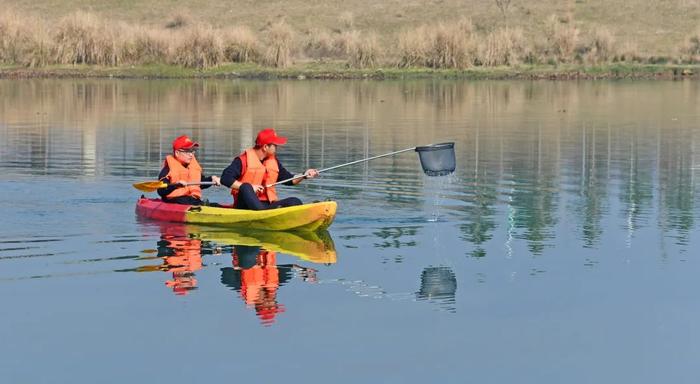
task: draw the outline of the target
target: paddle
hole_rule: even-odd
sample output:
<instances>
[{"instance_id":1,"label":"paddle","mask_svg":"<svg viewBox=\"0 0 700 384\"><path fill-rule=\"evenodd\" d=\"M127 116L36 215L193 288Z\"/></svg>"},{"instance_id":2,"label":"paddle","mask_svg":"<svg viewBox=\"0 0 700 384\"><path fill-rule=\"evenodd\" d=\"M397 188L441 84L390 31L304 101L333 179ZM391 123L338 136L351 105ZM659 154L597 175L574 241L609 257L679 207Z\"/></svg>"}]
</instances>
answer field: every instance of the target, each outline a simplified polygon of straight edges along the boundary
<instances>
[{"instance_id":1,"label":"paddle","mask_svg":"<svg viewBox=\"0 0 700 384\"><path fill-rule=\"evenodd\" d=\"M161 188L165 188L169 186L166 182L160 181L151 181L136 183L133 184L133 187L141 191L146 192L154 192ZM185 186L190 185L214 185L214 182L199 182L195 183L185 183Z\"/></svg>"},{"instance_id":2,"label":"paddle","mask_svg":"<svg viewBox=\"0 0 700 384\"><path fill-rule=\"evenodd\" d=\"M428 176L442 176L454 172L455 168L454 142L447 142L449 143L432 144L424 146L412 147L400 150L362 159L322 169L318 171L319 173L351 165L379 158L393 155L413 150L419 153L419 156L423 170ZM298 179L307 177L305 174L301 174L266 186L266 188Z\"/></svg>"}]
</instances>

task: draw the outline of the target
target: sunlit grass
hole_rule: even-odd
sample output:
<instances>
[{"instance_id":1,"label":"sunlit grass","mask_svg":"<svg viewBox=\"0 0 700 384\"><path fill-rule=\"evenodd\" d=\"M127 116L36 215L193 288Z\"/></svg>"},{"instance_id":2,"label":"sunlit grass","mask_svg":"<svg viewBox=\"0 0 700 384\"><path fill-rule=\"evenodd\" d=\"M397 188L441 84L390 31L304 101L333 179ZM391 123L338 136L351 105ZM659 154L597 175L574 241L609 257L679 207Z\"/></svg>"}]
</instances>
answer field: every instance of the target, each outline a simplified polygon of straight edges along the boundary
<instances>
[{"instance_id":1,"label":"sunlit grass","mask_svg":"<svg viewBox=\"0 0 700 384\"><path fill-rule=\"evenodd\" d=\"M472 68L493 68L508 67L516 73L522 64L551 65L605 66L616 63L655 64L697 63L700 56L700 32L693 32L677 45L676 55L643 55L633 43L619 41L612 29L596 25L583 29L571 14L551 14L543 20L541 31L534 33L520 27L498 26L487 28L469 18L462 17L452 22L438 22L418 25L387 36L371 30L357 29L357 19L350 13L340 14L337 28L299 31L282 18L272 19L258 31L242 25L214 26L178 11L170 15L159 25L132 24L102 17L95 13L78 11L59 19L43 19L6 10L0 13L0 63L36 68L62 64L84 64L110 67L123 66L168 65L201 70L213 68L230 63L251 63L270 70L297 67L316 62L328 65L332 63L339 64L341 71L352 74L354 69L423 68L465 71Z\"/></svg>"}]
</instances>

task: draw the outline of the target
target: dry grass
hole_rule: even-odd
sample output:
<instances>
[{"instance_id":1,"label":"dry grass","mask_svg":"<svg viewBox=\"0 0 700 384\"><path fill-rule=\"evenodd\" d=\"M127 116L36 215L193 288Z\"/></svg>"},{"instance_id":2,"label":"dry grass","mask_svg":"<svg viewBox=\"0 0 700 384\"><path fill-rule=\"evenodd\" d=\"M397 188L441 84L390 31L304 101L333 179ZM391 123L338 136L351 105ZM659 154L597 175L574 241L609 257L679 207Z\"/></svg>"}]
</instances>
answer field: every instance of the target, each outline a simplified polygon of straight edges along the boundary
<instances>
[{"instance_id":1,"label":"dry grass","mask_svg":"<svg viewBox=\"0 0 700 384\"><path fill-rule=\"evenodd\" d=\"M245 63L258 61L262 54L261 44L253 32L247 27L234 27L223 30L222 52L224 61L231 62Z\"/></svg>"},{"instance_id":2,"label":"dry grass","mask_svg":"<svg viewBox=\"0 0 700 384\"><path fill-rule=\"evenodd\" d=\"M638 48L637 44L633 42L628 41L621 44L617 50L617 53L613 56L612 61L615 62L625 62L629 63L638 62L643 62L647 59L639 55L640 50Z\"/></svg>"},{"instance_id":3,"label":"dry grass","mask_svg":"<svg viewBox=\"0 0 700 384\"><path fill-rule=\"evenodd\" d=\"M599 64L609 62L617 55L615 44L615 38L612 32L607 27L600 27L594 29L587 39L587 43L581 48L584 62L590 64Z\"/></svg>"},{"instance_id":4,"label":"dry grass","mask_svg":"<svg viewBox=\"0 0 700 384\"><path fill-rule=\"evenodd\" d=\"M129 34L124 48L122 61L126 63L135 64L153 64L166 62L169 61L171 34L161 30L150 29L141 27Z\"/></svg>"},{"instance_id":5,"label":"dry grass","mask_svg":"<svg viewBox=\"0 0 700 384\"><path fill-rule=\"evenodd\" d=\"M413 30L402 32L398 38L399 61L398 65L403 67L418 66L425 66L435 68L467 68L473 64L476 50L476 42L471 21L463 19L455 23L441 24L434 26L421 26Z\"/></svg>"},{"instance_id":6,"label":"dry grass","mask_svg":"<svg viewBox=\"0 0 700 384\"><path fill-rule=\"evenodd\" d=\"M469 54L469 35L465 34L460 24L446 25L439 24L431 33L431 48L428 55L427 66L435 68L465 68L470 66L472 62L471 56Z\"/></svg>"},{"instance_id":7,"label":"dry grass","mask_svg":"<svg viewBox=\"0 0 700 384\"><path fill-rule=\"evenodd\" d=\"M52 42L47 30L39 20L35 18L28 18L22 17L14 11L6 10L0 13L0 62L8 64L19 64L32 67L45 65L50 62L50 57L52 49Z\"/></svg>"},{"instance_id":8,"label":"dry grass","mask_svg":"<svg viewBox=\"0 0 700 384\"><path fill-rule=\"evenodd\" d=\"M378 62L378 58L380 50L377 34L370 33L366 36L362 36L358 33L356 38L350 41L347 47L349 56L348 61L350 66L357 68L367 68L375 66Z\"/></svg>"},{"instance_id":9,"label":"dry grass","mask_svg":"<svg viewBox=\"0 0 700 384\"><path fill-rule=\"evenodd\" d=\"M629 43L630 39L621 39L617 27L614 33L603 25L590 25L584 29L569 8L547 17L540 30L530 30L516 26L501 27L462 17L454 21L420 25L389 35L357 28L353 12L345 12L335 17L335 28L309 29L302 35L284 19L268 19L263 29L256 31L245 25L230 25L218 27L198 22L184 10L177 11L156 25L134 25L119 21L105 19L94 13L75 12L53 23L8 10L0 12L0 63L30 66L57 64L86 64L108 66L140 64L173 64L194 68L207 68L230 62L252 63L279 68L290 67L294 62L335 60L356 68L369 68L388 65L403 67L426 67L442 69L462 69L474 66L513 66L524 62L534 64L579 63L594 65L620 61L660 63L674 61L697 62L700 57L700 32L687 35L676 48L676 55L644 55L637 45ZM519 24L512 17L508 24Z\"/></svg>"},{"instance_id":10,"label":"dry grass","mask_svg":"<svg viewBox=\"0 0 700 384\"><path fill-rule=\"evenodd\" d=\"M552 14L547 20L545 31L545 56L550 60L566 63L573 62L575 53L579 39L579 29L568 19L563 20Z\"/></svg>"},{"instance_id":11,"label":"dry grass","mask_svg":"<svg viewBox=\"0 0 700 384\"><path fill-rule=\"evenodd\" d=\"M326 30L310 30L303 39L302 49L305 56L312 59L322 61L329 58L333 59L344 57L346 50L345 48L341 48L339 43L342 37L342 36Z\"/></svg>"},{"instance_id":12,"label":"dry grass","mask_svg":"<svg viewBox=\"0 0 700 384\"><path fill-rule=\"evenodd\" d=\"M429 30L425 27L420 27L414 30L401 32L398 37L398 54L399 58L398 65L400 67L407 67L424 66L427 62L427 57L429 53L431 44L430 45Z\"/></svg>"},{"instance_id":13,"label":"dry grass","mask_svg":"<svg viewBox=\"0 0 700 384\"><path fill-rule=\"evenodd\" d=\"M54 37L56 62L62 64L78 64L115 65L119 64L124 44L121 24L109 24L92 14L79 11L61 20L57 27Z\"/></svg>"},{"instance_id":14,"label":"dry grass","mask_svg":"<svg viewBox=\"0 0 700 384\"><path fill-rule=\"evenodd\" d=\"M479 60L483 65L488 66L516 65L521 63L529 54L530 48L526 46L526 42L522 29L503 28L490 33L479 50Z\"/></svg>"},{"instance_id":15,"label":"dry grass","mask_svg":"<svg viewBox=\"0 0 700 384\"><path fill-rule=\"evenodd\" d=\"M681 50L681 54L686 62L696 63L700 62L700 28L694 33L688 37L687 42Z\"/></svg>"},{"instance_id":16,"label":"dry grass","mask_svg":"<svg viewBox=\"0 0 700 384\"><path fill-rule=\"evenodd\" d=\"M342 32L351 30L374 31L379 35L381 46L391 48L396 46L398 32L425 24L452 23L464 15L471 18L477 26L478 33L483 39L489 33L504 26L503 16L493 1L463 0L443 0L431 5L417 1L383 2L363 0L330 0L322 2L313 2L298 0L270 0L262 2L235 0L216 2L201 0L152 0L147 2L132 0L104 2L73 0L4 0L2 9L12 5L21 13L34 13L51 25L79 9L89 9L113 21L122 21L135 25L162 28L167 24L177 25L175 32L202 21L221 28L246 25L258 34L270 20L282 18L296 31L325 30ZM672 0L656 2L645 0L571 0L567 1L533 0L528 1L513 1L507 11L509 28L522 28L528 40L540 39L544 32L546 18L553 13L563 21L571 20L580 31L590 31L595 24L614 30L617 42L636 41L639 56L673 56L696 28L700 19L699 0Z\"/></svg>"},{"instance_id":17,"label":"dry grass","mask_svg":"<svg viewBox=\"0 0 700 384\"><path fill-rule=\"evenodd\" d=\"M352 12L346 11L347 12L342 12L339 17L339 22L342 27L346 30L349 30L354 29L355 25L355 20L354 15Z\"/></svg>"},{"instance_id":18,"label":"dry grass","mask_svg":"<svg viewBox=\"0 0 700 384\"><path fill-rule=\"evenodd\" d=\"M195 26L187 29L183 35L178 35L173 51L171 62L174 64L195 68L206 68L216 66L222 62L223 54L221 41L217 32L211 26Z\"/></svg>"},{"instance_id":19,"label":"dry grass","mask_svg":"<svg viewBox=\"0 0 700 384\"><path fill-rule=\"evenodd\" d=\"M292 28L285 21L279 21L279 22L272 24L266 34L266 38L267 48L262 61L267 65L278 68L285 68L292 64L292 58L291 54L295 46L293 46L295 34Z\"/></svg>"},{"instance_id":20,"label":"dry grass","mask_svg":"<svg viewBox=\"0 0 700 384\"><path fill-rule=\"evenodd\" d=\"M192 17L187 11L183 10L176 10L169 16L167 21L164 26L168 29L178 29L182 28L187 27L193 24Z\"/></svg>"}]
</instances>

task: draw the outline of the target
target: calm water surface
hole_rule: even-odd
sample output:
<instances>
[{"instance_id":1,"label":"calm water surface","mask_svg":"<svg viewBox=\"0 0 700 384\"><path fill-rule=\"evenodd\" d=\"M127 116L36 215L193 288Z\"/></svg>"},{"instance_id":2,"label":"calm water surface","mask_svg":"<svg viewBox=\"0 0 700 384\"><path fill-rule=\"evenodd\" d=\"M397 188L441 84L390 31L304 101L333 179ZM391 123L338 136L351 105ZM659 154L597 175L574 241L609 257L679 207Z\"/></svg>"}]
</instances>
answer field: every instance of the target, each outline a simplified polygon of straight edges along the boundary
<instances>
[{"instance_id":1,"label":"calm water surface","mask_svg":"<svg viewBox=\"0 0 700 384\"><path fill-rule=\"evenodd\" d=\"M700 169L700 84L695 82L495 82L417 81L404 82L234 81L1 80L0 85L0 185L4 193L0 205L0 288L2 295L0 374L4 382L229 382L243 379L267 382L644 383L697 381L700 340L698 180ZM330 231L312 235L240 231L142 221L133 215L138 192L130 184L155 178L173 137L188 133L203 145L197 156L208 174L217 174L268 125L290 138L279 154L283 164L292 171L329 166L400 149L442 141L456 141L457 172L447 177L426 177L412 152L333 171L300 186L280 188L281 196L297 196L306 201L330 199L339 202L339 213ZM212 201L231 201L226 189L208 189L205 196Z\"/></svg>"}]
</instances>

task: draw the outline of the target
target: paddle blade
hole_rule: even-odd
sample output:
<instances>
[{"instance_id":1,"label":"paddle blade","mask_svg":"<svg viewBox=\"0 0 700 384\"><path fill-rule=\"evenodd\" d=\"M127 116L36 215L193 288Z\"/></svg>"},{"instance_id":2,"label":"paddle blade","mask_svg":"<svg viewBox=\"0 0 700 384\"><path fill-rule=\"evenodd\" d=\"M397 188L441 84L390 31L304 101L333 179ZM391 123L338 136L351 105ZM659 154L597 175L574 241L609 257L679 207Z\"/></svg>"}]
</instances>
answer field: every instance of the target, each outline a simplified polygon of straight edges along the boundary
<instances>
[{"instance_id":1,"label":"paddle blade","mask_svg":"<svg viewBox=\"0 0 700 384\"><path fill-rule=\"evenodd\" d=\"M167 183L160 181L147 181L149 182L145 182L137 183L133 184L133 187L141 191L146 192L154 192L161 188L163 188L167 187Z\"/></svg>"}]
</instances>

